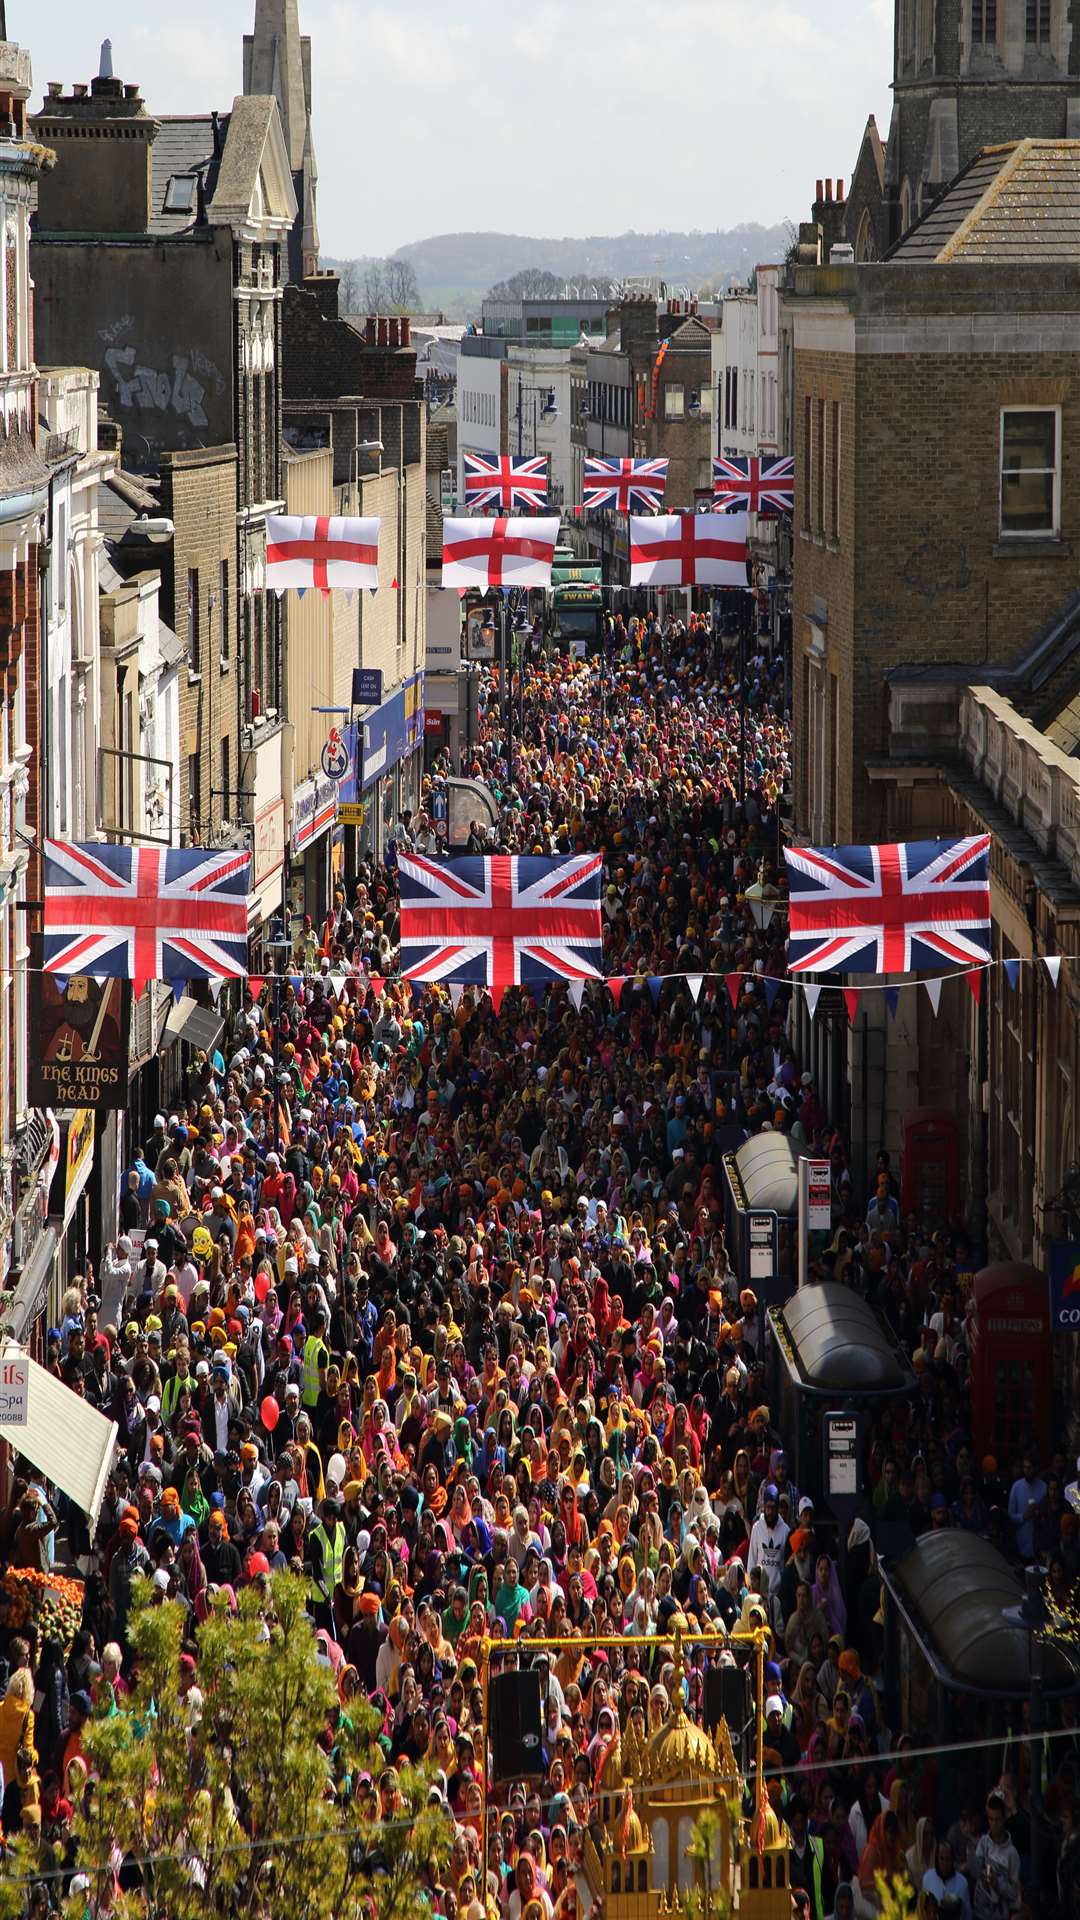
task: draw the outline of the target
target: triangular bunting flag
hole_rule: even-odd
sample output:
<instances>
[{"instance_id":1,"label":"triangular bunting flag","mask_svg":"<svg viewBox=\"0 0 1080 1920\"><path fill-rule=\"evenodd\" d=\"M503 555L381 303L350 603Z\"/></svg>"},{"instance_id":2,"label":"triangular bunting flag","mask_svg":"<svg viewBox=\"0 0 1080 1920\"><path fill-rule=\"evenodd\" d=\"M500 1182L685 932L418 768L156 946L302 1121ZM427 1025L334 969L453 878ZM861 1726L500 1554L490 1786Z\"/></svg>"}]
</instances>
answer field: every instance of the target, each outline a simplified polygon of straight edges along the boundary
<instances>
[{"instance_id":1,"label":"triangular bunting flag","mask_svg":"<svg viewBox=\"0 0 1080 1920\"><path fill-rule=\"evenodd\" d=\"M657 1004L664 984L663 978L659 976L651 975L648 978L648 986L653 1002L654 1006Z\"/></svg>"},{"instance_id":2,"label":"triangular bunting flag","mask_svg":"<svg viewBox=\"0 0 1080 1920\"><path fill-rule=\"evenodd\" d=\"M370 593L372 598L376 597L378 590L378 586L370 588ZM462 596L466 590L462 588L461 592Z\"/></svg>"},{"instance_id":3,"label":"triangular bunting flag","mask_svg":"<svg viewBox=\"0 0 1080 1920\"><path fill-rule=\"evenodd\" d=\"M425 982L413 979L409 983L412 1002L414 1006L418 1005L421 1001L425 990Z\"/></svg>"},{"instance_id":4,"label":"triangular bunting flag","mask_svg":"<svg viewBox=\"0 0 1080 1920\"><path fill-rule=\"evenodd\" d=\"M371 974L369 980L370 987L375 993L377 998L381 998L384 990L384 981L383 977L376 974Z\"/></svg>"},{"instance_id":5,"label":"triangular bunting flag","mask_svg":"<svg viewBox=\"0 0 1080 1920\"><path fill-rule=\"evenodd\" d=\"M742 985L742 975L738 972L727 972L724 977L733 1008L737 1009Z\"/></svg>"},{"instance_id":6,"label":"triangular bunting flag","mask_svg":"<svg viewBox=\"0 0 1080 1920\"><path fill-rule=\"evenodd\" d=\"M399 584L396 575L391 582L391 589L397 589Z\"/></svg>"},{"instance_id":7,"label":"triangular bunting flag","mask_svg":"<svg viewBox=\"0 0 1080 1920\"><path fill-rule=\"evenodd\" d=\"M608 977L607 984L617 1008L619 1006L622 992L625 984L625 976Z\"/></svg>"},{"instance_id":8,"label":"triangular bunting flag","mask_svg":"<svg viewBox=\"0 0 1080 1920\"><path fill-rule=\"evenodd\" d=\"M329 978L331 987L336 997L340 998L346 983L346 975L342 972L331 972Z\"/></svg>"},{"instance_id":9,"label":"triangular bunting flag","mask_svg":"<svg viewBox=\"0 0 1080 1920\"><path fill-rule=\"evenodd\" d=\"M224 979L211 979L209 983L212 1002L215 1007L218 1005L223 988L225 984Z\"/></svg>"},{"instance_id":10,"label":"triangular bunting flag","mask_svg":"<svg viewBox=\"0 0 1080 1920\"><path fill-rule=\"evenodd\" d=\"M943 982L941 978L932 978L923 982L932 1006L935 1017L938 1012Z\"/></svg>"},{"instance_id":11,"label":"triangular bunting flag","mask_svg":"<svg viewBox=\"0 0 1080 1920\"><path fill-rule=\"evenodd\" d=\"M890 1018L895 1019L898 1007L900 990L898 986L885 987L884 995Z\"/></svg>"},{"instance_id":12,"label":"triangular bunting flag","mask_svg":"<svg viewBox=\"0 0 1080 1920\"><path fill-rule=\"evenodd\" d=\"M969 989L976 1004L981 1004L982 991L983 969L969 969L965 975Z\"/></svg>"},{"instance_id":13,"label":"triangular bunting flag","mask_svg":"<svg viewBox=\"0 0 1080 1920\"><path fill-rule=\"evenodd\" d=\"M307 590L306 588L297 588L296 590L298 599L302 601Z\"/></svg>"},{"instance_id":14,"label":"triangular bunting flag","mask_svg":"<svg viewBox=\"0 0 1080 1920\"><path fill-rule=\"evenodd\" d=\"M815 983L806 983L803 988L806 1005L811 1020L815 1018L817 1005L822 991L822 985Z\"/></svg>"},{"instance_id":15,"label":"triangular bunting flag","mask_svg":"<svg viewBox=\"0 0 1080 1920\"><path fill-rule=\"evenodd\" d=\"M499 1013L504 994L506 990L505 986L492 984L488 989L493 1007L493 1011L497 1014Z\"/></svg>"},{"instance_id":16,"label":"triangular bunting flag","mask_svg":"<svg viewBox=\"0 0 1080 1920\"><path fill-rule=\"evenodd\" d=\"M579 980L570 982L568 989L570 1001L576 1011L580 1011L583 999L585 983Z\"/></svg>"},{"instance_id":17,"label":"triangular bunting flag","mask_svg":"<svg viewBox=\"0 0 1080 1920\"><path fill-rule=\"evenodd\" d=\"M345 595L347 606L351 608L353 600L353 590L347 589L345 591Z\"/></svg>"},{"instance_id":18,"label":"triangular bunting flag","mask_svg":"<svg viewBox=\"0 0 1080 1920\"><path fill-rule=\"evenodd\" d=\"M1043 956L1046 968L1053 986L1057 989L1062 961L1061 956Z\"/></svg>"},{"instance_id":19,"label":"triangular bunting flag","mask_svg":"<svg viewBox=\"0 0 1080 1920\"><path fill-rule=\"evenodd\" d=\"M181 976L173 979L170 984L174 1000L176 1003L184 996L187 990L187 980Z\"/></svg>"},{"instance_id":20,"label":"triangular bunting flag","mask_svg":"<svg viewBox=\"0 0 1080 1920\"><path fill-rule=\"evenodd\" d=\"M849 1025L853 1026L858 1008L860 989L846 988L841 991L847 1013Z\"/></svg>"},{"instance_id":21,"label":"triangular bunting flag","mask_svg":"<svg viewBox=\"0 0 1080 1920\"><path fill-rule=\"evenodd\" d=\"M1016 990L1019 976L1020 962L1017 958L1003 960L1003 967L1010 989Z\"/></svg>"},{"instance_id":22,"label":"triangular bunting flag","mask_svg":"<svg viewBox=\"0 0 1080 1920\"><path fill-rule=\"evenodd\" d=\"M687 985L690 991L693 1002L697 1004L703 983L704 976L691 974L685 976Z\"/></svg>"},{"instance_id":23,"label":"triangular bunting flag","mask_svg":"<svg viewBox=\"0 0 1080 1920\"><path fill-rule=\"evenodd\" d=\"M248 975L247 986L253 1002L258 1002L265 984L265 977Z\"/></svg>"},{"instance_id":24,"label":"triangular bunting flag","mask_svg":"<svg viewBox=\"0 0 1080 1920\"><path fill-rule=\"evenodd\" d=\"M781 983L778 979L765 976L763 981L767 1010L771 1011Z\"/></svg>"},{"instance_id":25,"label":"triangular bunting flag","mask_svg":"<svg viewBox=\"0 0 1080 1920\"><path fill-rule=\"evenodd\" d=\"M54 975L55 984L58 992L61 996L66 995L69 977L61 974Z\"/></svg>"},{"instance_id":26,"label":"triangular bunting flag","mask_svg":"<svg viewBox=\"0 0 1080 1920\"><path fill-rule=\"evenodd\" d=\"M448 987L452 1008L455 1013L459 1011L465 988L463 982L451 982Z\"/></svg>"}]
</instances>

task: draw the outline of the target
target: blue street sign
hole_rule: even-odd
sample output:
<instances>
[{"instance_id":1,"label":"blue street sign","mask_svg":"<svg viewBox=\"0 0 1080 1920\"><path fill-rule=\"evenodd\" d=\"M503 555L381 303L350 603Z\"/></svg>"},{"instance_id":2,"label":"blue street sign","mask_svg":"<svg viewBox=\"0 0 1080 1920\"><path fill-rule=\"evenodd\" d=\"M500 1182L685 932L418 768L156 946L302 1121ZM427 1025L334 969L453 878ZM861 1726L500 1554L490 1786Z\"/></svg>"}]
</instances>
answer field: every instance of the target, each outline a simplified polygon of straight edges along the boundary
<instances>
[{"instance_id":1,"label":"blue street sign","mask_svg":"<svg viewBox=\"0 0 1080 1920\"><path fill-rule=\"evenodd\" d=\"M373 705L377 706L381 704L383 695L383 677L381 669L359 667L352 670L352 707Z\"/></svg>"}]
</instances>

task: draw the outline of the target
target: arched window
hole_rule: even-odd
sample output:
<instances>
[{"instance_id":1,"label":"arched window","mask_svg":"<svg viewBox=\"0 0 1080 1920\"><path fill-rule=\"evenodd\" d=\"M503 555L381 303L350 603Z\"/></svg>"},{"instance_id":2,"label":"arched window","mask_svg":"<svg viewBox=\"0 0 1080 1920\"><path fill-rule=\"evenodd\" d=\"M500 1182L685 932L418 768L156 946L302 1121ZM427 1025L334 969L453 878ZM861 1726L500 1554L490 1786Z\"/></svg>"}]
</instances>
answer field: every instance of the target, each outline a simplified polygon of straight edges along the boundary
<instances>
[{"instance_id":1,"label":"arched window","mask_svg":"<svg viewBox=\"0 0 1080 1920\"><path fill-rule=\"evenodd\" d=\"M682 1816L678 1823L678 1886L683 1889L692 1887L695 1883L696 1870L695 1865L689 1854L689 1850L693 1835L694 1820L689 1816Z\"/></svg>"},{"instance_id":2,"label":"arched window","mask_svg":"<svg viewBox=\"0 0 1080 1920\"><path fill-rule=\"evenodd\" d=\"M619 1859L617 1857L612 1861L611 1870L611 1893L616 1894L621 1893L621 1871Z\"/></svg>"},{"instance_id":3,"label":"arched window","mask_svg":"<svg viewBox=\"0 0 1080 1920\"><path fill-rule=\"evenodd\" d=\"M877 255L876 237L869 209L864 208L859 220L855 242L855 257L857 263L865 263L875 260Z\"/></svg>"},{"instance_id":4,"label":"arched window","mask_svg":"<svg viewBox=\"0 0 1080 1920\"><path fill-rule=\"evenodd\" d=\"M905 178L902 184L900 194L900 234L902 235L908 231L912 223L912 198L910 182Z\"/></svg>"},{"instance_id":5,"label":"arched window","mask_svg":"<svg viewBox=\"0 0 1080 1920\"><path fill-rule=\"evenodd\" d=\"M918 0L916 36L916 67L918 71L933 63L935 36L935 0Z\"/></svg>"},{"instance_id":6,"label":"arched window","mask_svg":"<svg viewBox=\"0 0 1080 1920\"><path fill-rule=\"evenodd\" d=\"M666 1818L658 1818L653 1822L652 1835L654 1854L654 1884L659 1889L666 1889L668 1885L670 1851L668 1822Z\"/></svg>"}]
</instances>

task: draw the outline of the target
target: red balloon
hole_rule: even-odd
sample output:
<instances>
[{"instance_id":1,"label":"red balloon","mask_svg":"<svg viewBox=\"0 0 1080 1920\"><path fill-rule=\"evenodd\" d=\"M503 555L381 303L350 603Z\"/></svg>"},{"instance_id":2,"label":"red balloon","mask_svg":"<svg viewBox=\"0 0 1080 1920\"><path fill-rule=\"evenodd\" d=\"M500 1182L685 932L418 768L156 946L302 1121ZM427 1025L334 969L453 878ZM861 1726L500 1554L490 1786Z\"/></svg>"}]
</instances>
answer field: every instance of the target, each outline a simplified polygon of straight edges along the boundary
<instances>
[{"instance_id":1,"label":"red balloon","mask_svg":"<svg viewBox=\"0 0 1080 1920\"><path fill-rule=\"evenodd\" d=\"M260 1272L254 1279L254 1291L257 1302L261 1304L265 1301L270 1288L270 1280L266 1272Z\"/></svg>"},{"instance_id":2,"label":"red balloon","mask_svg":"<svg viewBox=\"0 0 1080 1920\"><path fill-rule=\"evenodd\" d=\"M263 1427L267 1432L272 1433L277 1426L280 1416L280 1407L273 1395L267 1395L262 1401L260 1409L260 1417Z\"/></svg>"}]
</instances>

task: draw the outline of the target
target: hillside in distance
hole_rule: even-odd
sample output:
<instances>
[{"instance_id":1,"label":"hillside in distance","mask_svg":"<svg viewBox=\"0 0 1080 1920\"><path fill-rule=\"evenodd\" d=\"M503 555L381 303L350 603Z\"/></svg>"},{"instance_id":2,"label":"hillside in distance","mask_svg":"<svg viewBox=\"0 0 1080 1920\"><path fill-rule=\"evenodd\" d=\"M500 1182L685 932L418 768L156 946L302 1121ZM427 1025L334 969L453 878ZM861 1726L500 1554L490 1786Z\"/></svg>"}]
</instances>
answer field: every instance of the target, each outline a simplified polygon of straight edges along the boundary
<instances>
[{"instance_id":1,"label":"hillside in distance","mask_svg":"<svg viewBox=\"0 0 1080 1920\"><path fill-rule=\"evenodd\" d=\"M545 269L570 283L589 277L624 278L657 274L672 287L726 284L744 279L756 264L782 259L789 249L791 234L784 224L769 226L748 222L728 230L638 233L580 238L548 238L490 232L464 232L434 236L399 247L396 255L412 265L425 307L442 307L464 318L476 311L487 289L527 268Z\"/></svg>"}]
</instances>

